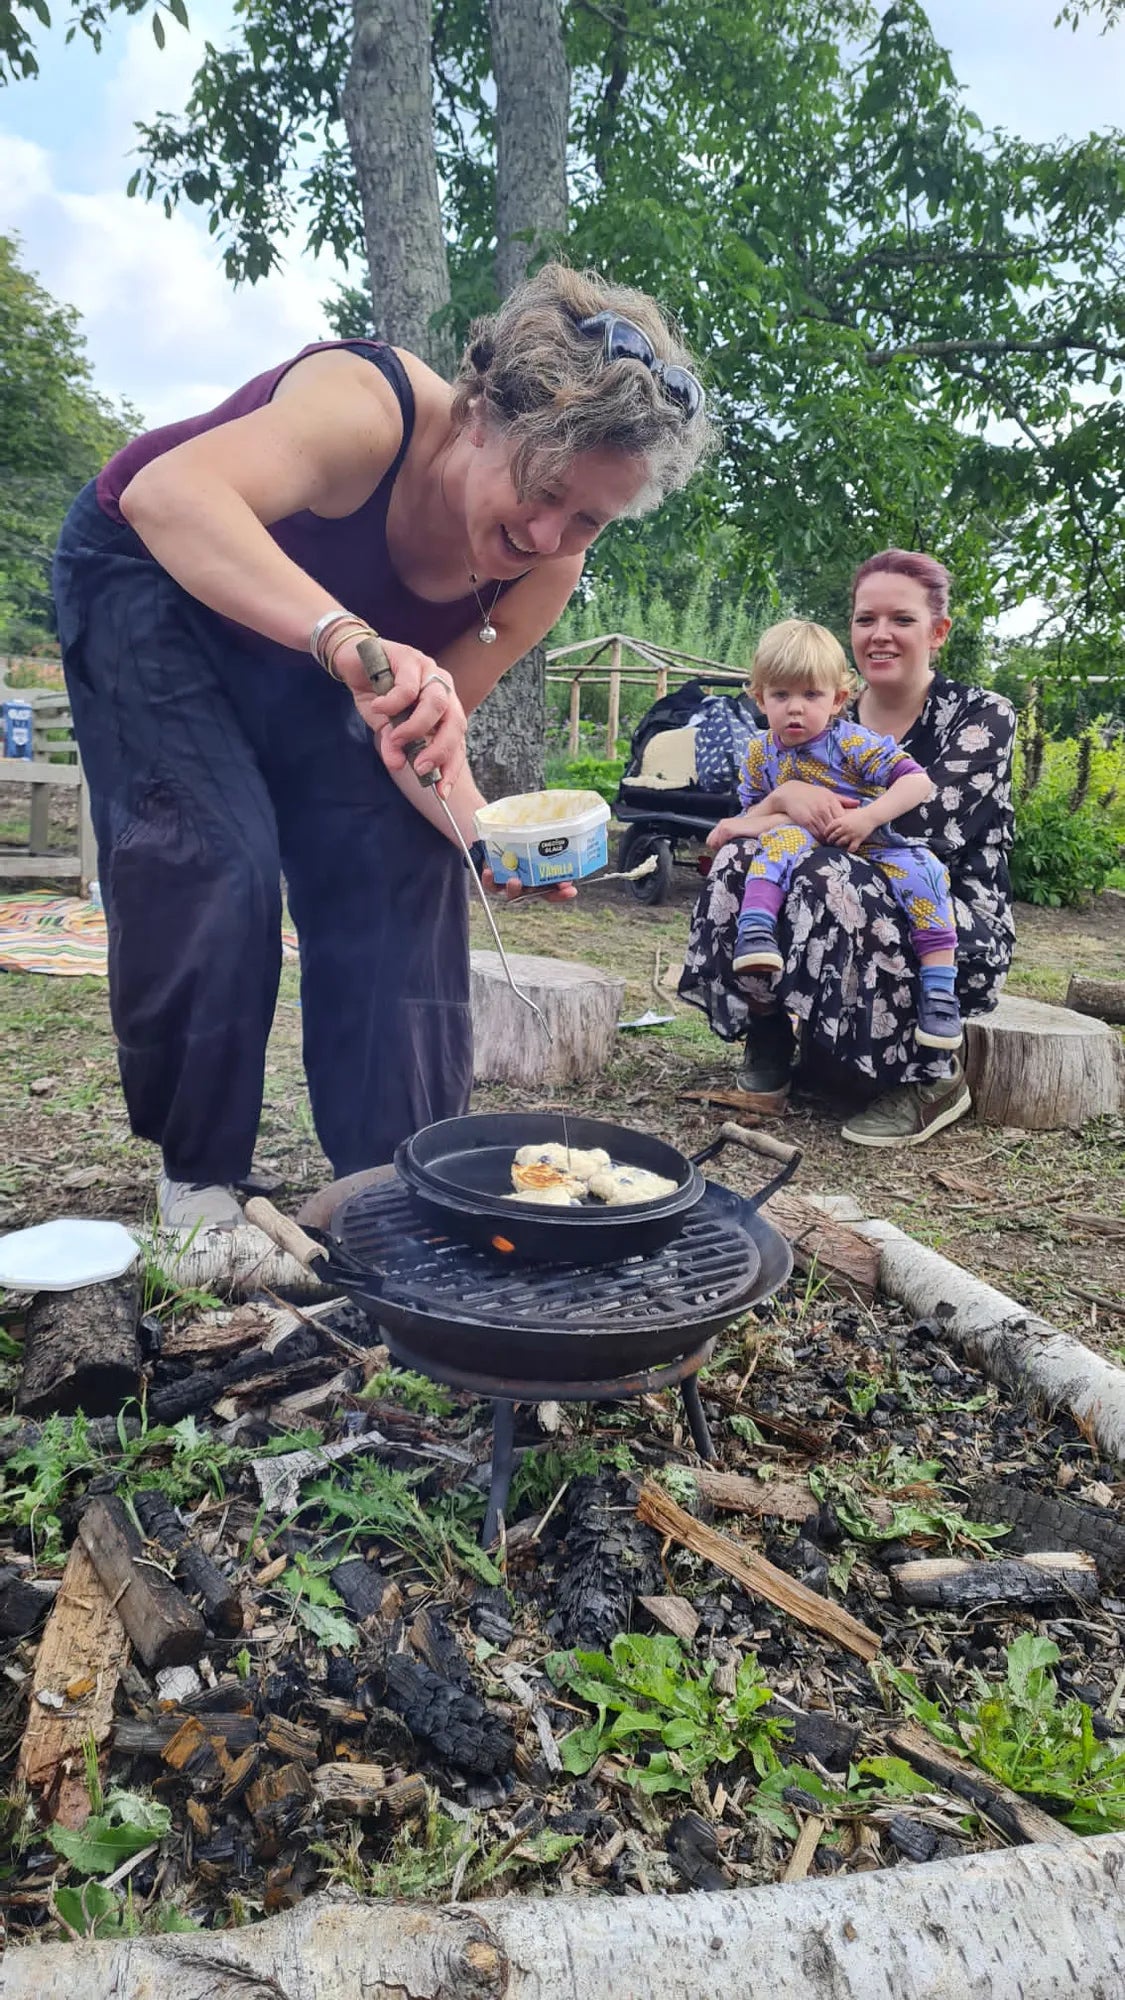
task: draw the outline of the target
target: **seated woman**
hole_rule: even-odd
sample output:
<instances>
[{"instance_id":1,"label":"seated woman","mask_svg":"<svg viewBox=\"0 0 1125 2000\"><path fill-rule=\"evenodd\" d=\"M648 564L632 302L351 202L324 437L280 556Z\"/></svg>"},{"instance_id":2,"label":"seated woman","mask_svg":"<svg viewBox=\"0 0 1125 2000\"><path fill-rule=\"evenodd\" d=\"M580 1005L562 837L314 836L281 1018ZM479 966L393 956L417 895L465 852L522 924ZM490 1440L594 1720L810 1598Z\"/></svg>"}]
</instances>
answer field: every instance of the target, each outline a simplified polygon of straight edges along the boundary
<instances>
[{"instance_id":1,"label":"seated woman","mask_svg":"<svg viewBox=\"0 0 1125 2000\"><path fill-rule=\"evenodd\" d=\"M783 970L773 976L734 971L735 941L747 870L758 844L752 837L736 838L720 848L696 906L678 994L705 1012L714 1031L726 1041L747 1040L738 1087L761 1094L788 1090L794 1050L793 1017L800 1024L802 1059L821 1057L879 1094L843 1127L843 1136L857 1144L888 1147L920 1144L967 1113L971 1102L960 1058L921 1050L915 1041L919 975L905 923L873 864L839 846L838 799L819 787L792 781L771 794L767 804L823 841L795 870L777 925ZM853 581L851 652L865 684L852 711L867 729L895 739L935 782L934 797L895 822L900 834L926 842L949 872L957 931L957 992L962 1014L972 1016L994 1009L1011 960L1014 936L1007 862L1013 831L1010 785L1015 718L1009 703L986 691L948 681L935 662L950 629L948 572L926 555L891 549L862 564Z\"/></svg>"}]
</instances>

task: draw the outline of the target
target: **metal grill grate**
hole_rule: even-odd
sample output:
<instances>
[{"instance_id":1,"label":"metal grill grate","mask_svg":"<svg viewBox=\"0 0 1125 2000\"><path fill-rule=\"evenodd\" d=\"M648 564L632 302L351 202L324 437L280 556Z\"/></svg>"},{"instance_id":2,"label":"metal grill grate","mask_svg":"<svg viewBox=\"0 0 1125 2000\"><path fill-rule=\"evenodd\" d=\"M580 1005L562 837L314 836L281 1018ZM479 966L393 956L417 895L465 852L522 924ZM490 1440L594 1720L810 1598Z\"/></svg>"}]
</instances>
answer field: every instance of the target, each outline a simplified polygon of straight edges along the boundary
<instances>
[{"instance_id":1,"label":"metal grill grate","mask_svg":"<svg viewBox=\"0 0 1125 2000\"><path fill-rule=\"evenodd\" d=\"M408 1311L470 1315L474 1322L503 1327L541 1323L556 1329L606 1324L623 1331L739 1309L759 1279L760 1259L757 1246L710 1189L675 1241L644 1257L594 1266L507 1264L448 1238L427 1223L399 1183L391 1182L368 1187L346 1204L335 1220L342 1246L359 1262L384 1275L383 1296Z\"/></svg>"}]
</instances>

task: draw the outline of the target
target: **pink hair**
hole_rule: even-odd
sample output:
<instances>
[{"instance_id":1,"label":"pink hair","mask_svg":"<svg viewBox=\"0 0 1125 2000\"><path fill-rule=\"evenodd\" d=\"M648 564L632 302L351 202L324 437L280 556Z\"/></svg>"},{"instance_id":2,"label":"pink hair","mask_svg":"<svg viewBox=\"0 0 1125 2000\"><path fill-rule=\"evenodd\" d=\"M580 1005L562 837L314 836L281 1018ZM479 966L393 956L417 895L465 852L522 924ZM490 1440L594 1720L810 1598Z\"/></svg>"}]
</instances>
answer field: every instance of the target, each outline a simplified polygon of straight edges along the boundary
<instances>
[{"instance_id":1,"label":"pink hair","mask_svg":"<svg viewBox=\"0 0 1125 2000\"><path fill-rule=\"evenodd\" d=\"M853 608L859 587L868 577L878 574L888 574L906 577L920 585L925 593L933 619L939 620L948 616L949 595L951 579L949 573L941 563L926 554L891 548L877 554L866 560L855 572L852 583L852 598Z\"/></svg>"}]
</instances>

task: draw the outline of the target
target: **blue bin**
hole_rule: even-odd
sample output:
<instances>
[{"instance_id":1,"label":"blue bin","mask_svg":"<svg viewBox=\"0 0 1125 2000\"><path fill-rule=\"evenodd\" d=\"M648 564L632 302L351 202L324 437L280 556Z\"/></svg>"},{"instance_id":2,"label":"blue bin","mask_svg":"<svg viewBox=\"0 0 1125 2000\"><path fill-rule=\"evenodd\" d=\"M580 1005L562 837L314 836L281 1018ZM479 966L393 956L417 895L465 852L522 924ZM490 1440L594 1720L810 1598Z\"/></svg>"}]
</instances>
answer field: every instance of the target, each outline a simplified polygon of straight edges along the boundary
<instances>
[{"instance_id":1,"label":"blue bin","mask_svg":"<svg viewBox=\"0 0 1125 2000\"><path fill-rule=\"evenodd\" d=\"M2 703L3 737L3 753L6 758L31 760L33 756L33 708L28 701L9 700Z\"/></svg>"}]
</instances>

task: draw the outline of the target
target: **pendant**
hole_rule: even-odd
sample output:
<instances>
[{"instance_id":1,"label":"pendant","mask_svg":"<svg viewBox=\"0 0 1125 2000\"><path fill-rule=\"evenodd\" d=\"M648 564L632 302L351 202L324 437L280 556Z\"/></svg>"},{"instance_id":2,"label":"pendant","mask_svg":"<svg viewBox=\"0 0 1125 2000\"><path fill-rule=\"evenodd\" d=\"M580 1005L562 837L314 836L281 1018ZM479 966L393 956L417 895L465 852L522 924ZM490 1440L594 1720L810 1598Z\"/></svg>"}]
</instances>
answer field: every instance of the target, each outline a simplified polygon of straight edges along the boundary
<instances>
[{"instance_id":1,"label":"pendant","mask_svg":"<svg viewBox=\"0 0 1125 2000\"><path fill-rule=\"evenodd\" d=\"M487 620L478 632L478 641L484 645L492 645L498 637L497 629Z\"/></svg>"}]
</instances>

